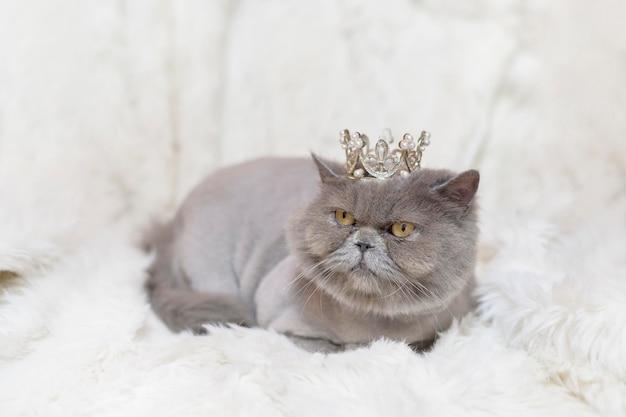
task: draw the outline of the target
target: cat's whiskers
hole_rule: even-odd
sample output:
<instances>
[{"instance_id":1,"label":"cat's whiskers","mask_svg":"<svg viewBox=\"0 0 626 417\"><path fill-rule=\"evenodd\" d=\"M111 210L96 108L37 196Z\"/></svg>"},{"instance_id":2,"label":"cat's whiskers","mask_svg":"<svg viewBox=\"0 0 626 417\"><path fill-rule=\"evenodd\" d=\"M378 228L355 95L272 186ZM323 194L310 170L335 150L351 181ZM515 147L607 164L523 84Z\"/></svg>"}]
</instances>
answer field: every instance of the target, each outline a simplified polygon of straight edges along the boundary
<instances>
[{"instance_id":1,"label":"cat's whiskers","mask_svg":"<svg viewBox=\"0 0 626 417\"><path fill-rule=\"evenodd\" d=\"M395 292L399 291L405 300L408 306L419 301L417 297L410 291L408 291L407 285L408 281L399 279L394 276L393 281L399 289Z\"/></svg>"},{"instance_id":2,"label":"cat's whiskers","mask_svg":"<svg viewBox=\"0 0 626 417\"><path fill-rule=\"evenodd\" d=\"M299 317L301 318L309 302L318 291L321 291L321 285L324 285L330 278L333 272L330 268L326 268L321 271L321 274L317 275L315 278L310 280L305 287L307 288L315 281L320 283L320 285L315 285L311 293L302 305ZM321 304L322 300L320 296L320 311L323 316L323 311L321 308Z\"/></svg>"},{"instance_id":3,"label":"cat's whiskers","mask_svg":"<svg viewBox=\"0 0 626 417\"><path fill-rule=\"evenodd\" d=\"M409 285L425 296L433 299L437 301L441 301L441 298L434 293L430 290L424 285L418 281L410 281L406 280L407 284Z\"/></svg>"},{"instance_id":4,"label":"cat's whiskers","mask_svg":"<svg viewBox=\"0 0 626 417\"><path fill-rule=\"evenodd\" d=\"M393 266L386 262L380 262L376 267L379 271L376 275L380 277L389 280L396 288L387 294L383 294L382 295L383 291L381 291L381 296L377 299L383 299L392 297L399 292L403 295L407 302L411 303L413 301L417 301L409 298L407 293L405 293L404 288L406 284L404 280L397 278L400 272L396 270Z\"/></svg>"},{"instance_id":5,"label":"cat's whiskers","mask_svg":"<svg viewBox=\"0 0 626 417\"><path fill-rule=\"evenodd\" d=\"M368 282L358 282L353 285L337 285L328 282L338 273L343 275L346 264L346 254L335 252L323 259L308 266L300 265L300 271L296 277L287 283L285 287L287 291L293 291L293 296L300 296L306 293L306 299L301 304L299 318L303 317L311 301L318 295L319 305L318 314L324 315L322 307L324 298L318 294L331 290L334 294L334 298L349 301L354 306L364 302L369 299L367 311L387 311L392 314L413 314L418 312L432 314L437 322L437 328L441 328L436 317L442 307L449 312L449 307L443 302L444 298L436 294L422 283L408 278L388 259L378 258L371 260L367 267L372 276L363 277ZM374 294L379 294L375 298L369 298ZM292 287L299 284L296 291ZM359 284L364 285L361 289Z\"/></svg>"},{"instance_id":6,"label":"cat's whiskers","mask_svg":"<svg viewBox=\"0 0 626 417\"><path fill-rule=\"evenodd\" d=\"M296 295L303 291L309 286L313 284L314 279L311 279L310 275L317 269L321 266L324 266L329 263L328 259L323 259L318 262L313 264L306 269L302 271L284 287L286 291L290 291L292 286L303 278L308 277L306 284L304 285L293 294Z\"/></svg>"},{"instance_id":7,"label":"cat's whiskers","mask_svg":"<svg viewBox=\"0 0 626 417\"><path fill-rule=\"evenodd\" d=\"M412 282L408 281L406 282L415 288L421 288L427 291L431 294L430 297L434 298L439 306L443 305L444 307L443 311L448 311L453 317L454 315L450 308L449 303L442 303L442 298L436 295L431 291L427 289L424 285L418 282ZM426 303L425 306L427 311L431 313L432 317L434 317L437 329L443 328L440 323L438 316L439 316L438 311L431 303Z\"/></svg>"},{"instance_id":8,"label":"cat's whiskers","mask_svg":"<svg viewBox=\"0 0 626 417\"><path fill-rule=\"evenodd\" d=\"M391 297L398 293L402 291L403 285L397 285L396 283L396 289L389 293L390 294L383 295L380 297L379 298L379 299L383 299Z\"/></svg>"},{"instance_id":9,"label":"cat's whiskers","mask_svg":"<svg viewBox=\"0 0 626 417\"><path fill-rule=\"evenodd\" d=\"M398 276L398 272L387 276L393 283L397 287L396 290L380 298L386 298L391 297L396 294L400 293L407 307L414 306L422 308L431 313L435 313L436 311L433 304L440 304L441 298L436 295L421 283L412 281L402 276ZM433 302L425 302L418 294L428 297Z\"/></svg>"},{"instance_id":10,"label":"cat's whiskers","mask_svg":"<svg viewBox=\"0 0 626 417\"><path fill-rule=\"evenodd\" d=\"M396 290L384 297L389 297L395 294L400 291L403 291L404 289L405 284L404 284L403 280L400 279L396 277L392 277L394 278L391 278L391 282L396 288Z\"/></svg>"}]
</instances>

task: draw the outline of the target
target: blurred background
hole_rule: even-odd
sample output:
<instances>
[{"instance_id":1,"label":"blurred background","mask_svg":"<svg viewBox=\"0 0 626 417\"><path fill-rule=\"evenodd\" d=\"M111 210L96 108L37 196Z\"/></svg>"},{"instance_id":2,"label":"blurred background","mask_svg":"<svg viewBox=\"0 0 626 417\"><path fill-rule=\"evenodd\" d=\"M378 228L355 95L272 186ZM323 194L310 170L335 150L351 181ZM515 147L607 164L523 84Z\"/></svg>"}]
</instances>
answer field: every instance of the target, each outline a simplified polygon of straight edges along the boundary
<instances>
[{"instance_id":1,"label":"blurred background","mask_svg":"<svg viewBox=\"0 0 626 417\"><path fill-rule=\"evenodd\" d=\"M579 0L376 1L336 0L107 1L63 0L0 1L0 212L5 226L26 237L59 232L68 240L117 224L134 230L153 220L167 218L194 184L218 167L263 155L304 156L312 150L331 158L343 158L336 138L344 127L376 137L387 127L398 137L407 132L431 131L432 143L424 157L424 166L481 170L481 196L485 237L491 233L490 220L522 216L576 228L581 221L609 212L619 220L626 211L626 39L626 3L618 0L583 1Z\"/></svg>"}]
</instances>

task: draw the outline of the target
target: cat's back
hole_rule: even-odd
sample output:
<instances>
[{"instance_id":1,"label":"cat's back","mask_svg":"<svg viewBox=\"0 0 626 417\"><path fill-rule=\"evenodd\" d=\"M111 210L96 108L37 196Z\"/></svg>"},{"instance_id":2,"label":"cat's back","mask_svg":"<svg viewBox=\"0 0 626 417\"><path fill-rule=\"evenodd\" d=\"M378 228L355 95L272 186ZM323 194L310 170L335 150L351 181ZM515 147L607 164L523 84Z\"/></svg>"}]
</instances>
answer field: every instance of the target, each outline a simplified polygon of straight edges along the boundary
<instances>
[{"instance_id":1,"label":"cat's back","mask_svg":"<svg viewBox=\"0 0 626 417\"><path fill-rule=\"evenodd\" d=\"M201 291L230 291L237 285L244 296L252 294L260 278L288 254L284 233L287 219L294 208L309 201L317 191L318 175L313 162L304 158L264 158L221 169L208 177L196 187L182 205L174 221L176 240L176 260L193 287Z\"/></svg>"},{"instance_id":2,"label":"cat's back","mask_svg":"<svg viewBox=\"0 0 626 417\"><path fill-rule=\"evenodd\" d=\"M187 217L194 216L207 210L213 211L219 206L226 206L230 208L229 214L243 214L254 217L254 213L260 211L267 215L297 203L305 197L312 196L317 189L318 176L312 161L305 158L263 158L223 168L210 175L194 188L184 202L179 211L179 216Z\"/></svg>"}]
</instances>

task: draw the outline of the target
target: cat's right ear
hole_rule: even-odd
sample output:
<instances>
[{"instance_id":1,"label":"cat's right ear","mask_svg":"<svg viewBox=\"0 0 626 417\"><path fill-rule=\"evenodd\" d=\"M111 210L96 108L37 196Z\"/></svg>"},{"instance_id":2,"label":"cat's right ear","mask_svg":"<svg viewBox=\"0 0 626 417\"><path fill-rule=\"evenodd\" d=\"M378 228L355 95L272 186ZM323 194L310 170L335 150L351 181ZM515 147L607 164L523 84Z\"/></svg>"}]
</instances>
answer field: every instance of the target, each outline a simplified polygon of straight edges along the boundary
<instances>
[{"instance_id":1,"label":"cat's right ear","mask_svg":"<svg viewBox=\"0 0 626 417\"><path fill-rule=\"evenodd\" d=\"M341 177L334 172L329 163L325 161L314 153L311 153L312 158L315 163L319 173L322 183L329 183L337 181Z\"/></svg>"}]
</instances>

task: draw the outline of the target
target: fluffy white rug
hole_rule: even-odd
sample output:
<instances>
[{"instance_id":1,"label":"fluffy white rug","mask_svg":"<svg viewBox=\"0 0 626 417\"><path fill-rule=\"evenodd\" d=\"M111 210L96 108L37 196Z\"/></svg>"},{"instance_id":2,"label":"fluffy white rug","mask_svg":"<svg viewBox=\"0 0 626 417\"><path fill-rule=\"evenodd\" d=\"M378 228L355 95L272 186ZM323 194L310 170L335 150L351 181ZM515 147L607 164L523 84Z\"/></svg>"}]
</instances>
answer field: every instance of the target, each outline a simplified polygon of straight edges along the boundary
<instances>
[{"instance_id":1,"label":"fluffy white rug","mask_svg":"<svg viewBox=\"0 0 626 417\"><path fill-rule=\"evenodd\" d=\"M383 2L317 0L225 1L6 1L0 3L0 416L235 416L415 416L505 415L534 416L626 416L626 54L625 3L619 0L583 1L488 0L471 2L394 0ZM430 130L434 141L423 159L426 166L481 169L482 240L477 274L480 308L443 334L431 352L418 356L401 344L378 340L369 348L327 356L300 351L281 336L260 329L216 328L209 337L170 334L149 310L142 287L150 257L135 246L143 228L155 219L166 219L193 185L218 166L261 155L304 155L311 149L338 159L337 132L344 127L376 135L385 126L396 132Z\"/></svg>"}]
</instances>

